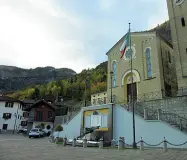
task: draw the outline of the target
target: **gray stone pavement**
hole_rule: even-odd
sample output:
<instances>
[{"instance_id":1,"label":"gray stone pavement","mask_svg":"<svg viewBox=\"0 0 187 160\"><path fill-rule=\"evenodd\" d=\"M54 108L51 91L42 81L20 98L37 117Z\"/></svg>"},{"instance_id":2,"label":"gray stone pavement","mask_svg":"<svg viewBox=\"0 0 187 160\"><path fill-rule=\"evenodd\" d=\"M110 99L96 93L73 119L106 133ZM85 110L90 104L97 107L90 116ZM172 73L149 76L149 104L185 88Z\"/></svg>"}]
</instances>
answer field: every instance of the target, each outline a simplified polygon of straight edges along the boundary
<instances>
[{"instance_id":1,"label":"gray stone pavement","mask_svg":"<svg viewBox=\"0 0 187 160\"><path fill-rule=\"evenodd\" d=\"M79 147L74 148L69 146L70 147L64 147L60 145L49 143L47 138L35 139L30 139L21 135L0 135L0 160L76 160L92 160L96 159L109 160L115 160L113 159L120 160L187 160L187 151L177 150L170 150L164 154L161 150L155 149L151 149L142 151L136 150L127 149L122 151L120 151L113 149L106 149L88 148L84 149Z\"/></svg>"}]
</instances>

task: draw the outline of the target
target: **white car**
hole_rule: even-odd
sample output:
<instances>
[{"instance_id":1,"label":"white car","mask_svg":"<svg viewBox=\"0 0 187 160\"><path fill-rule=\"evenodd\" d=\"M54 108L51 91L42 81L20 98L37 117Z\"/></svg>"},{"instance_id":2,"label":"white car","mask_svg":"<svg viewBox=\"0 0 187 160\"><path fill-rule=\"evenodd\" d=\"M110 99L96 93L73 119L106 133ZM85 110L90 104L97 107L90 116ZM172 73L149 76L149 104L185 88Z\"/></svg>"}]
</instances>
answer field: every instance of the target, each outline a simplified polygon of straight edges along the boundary
<instances>
[{"instance_id":1,"label":"white car","mask_svg":"<svg viewBox=\"0 0 187 160\"><path fill-rule=\"evenodd\" d=\"M36 128L32 129L29 133L29 138L34 137L38 137L39 138L44 136L44 132L41 130L43 129Z\"/></svg>"},{"instance_id":2,"label":"white car","mask_svg":"<svg viewBox=\"0 0 187 160\"><path fill-rule=\"evenodd\" d=\"M27 132L27 128L25 128L24 127L23 132Z\"/></svg>"}]
</instances>

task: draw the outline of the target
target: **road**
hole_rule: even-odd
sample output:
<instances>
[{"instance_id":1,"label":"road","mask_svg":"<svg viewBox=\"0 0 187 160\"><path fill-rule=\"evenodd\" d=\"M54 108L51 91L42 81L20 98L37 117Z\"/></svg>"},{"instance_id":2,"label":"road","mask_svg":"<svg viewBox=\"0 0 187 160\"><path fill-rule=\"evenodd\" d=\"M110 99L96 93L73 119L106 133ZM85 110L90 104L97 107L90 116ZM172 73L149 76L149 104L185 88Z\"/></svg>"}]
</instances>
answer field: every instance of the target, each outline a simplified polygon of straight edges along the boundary
<instances>
[{"instance_id":1,"label":"road","mask_svg":"<svg viewBox=\"0 0 187 160\"><path fill-rule=\"evenodd\" d=\"M24 159L31 160L74 160L72 159L81 160L100 160L98 159L107 160L115 160L113 159L122 160L157 160L155 159L162 160L187 160L187 151L177 150L170 150L164 154L161 150L155 149L151 149L142 151L129 149L121 151L113 149L106 149L88 148L84 149L79 147L74 148L70 146L68 147L64 147L60 145L53 144L48 142L47 138L35 139L30 139L26 137L19 135L0 135L0 160L26 160Z\"/></svg>"}]
</instances>

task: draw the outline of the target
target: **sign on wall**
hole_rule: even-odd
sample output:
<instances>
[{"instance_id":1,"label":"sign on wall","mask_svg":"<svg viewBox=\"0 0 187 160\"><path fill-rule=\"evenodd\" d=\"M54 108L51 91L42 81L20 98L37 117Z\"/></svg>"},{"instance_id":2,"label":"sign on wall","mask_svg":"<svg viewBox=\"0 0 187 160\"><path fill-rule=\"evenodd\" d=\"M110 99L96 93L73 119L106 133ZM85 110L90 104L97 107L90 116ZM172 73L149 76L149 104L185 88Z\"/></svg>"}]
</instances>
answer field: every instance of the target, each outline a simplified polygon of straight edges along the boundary
<instances>
[{"instance_id":1,"label":"sign on wall","mask_svg":"<svg viewBox=\"0 0 187 160\"><path fill-rule=\"evenodd\" d=\"M100 130L102 128L106 128L104 129L108 128L108 109L104 108L105 109L93 110L89 110L84 112L84 121L83 119L84 124L84 128L88 128L100 126Z\"/></svg>"},{"instance_id":2,"label":"sign on wall","mask_svg":"<svg viewBox=\"0 0 187 160\"><path fill-rule=\"evenodd\" d=\"M101 126L101 115L91 115L91 127Z\"/></svg>"}]
</instances>

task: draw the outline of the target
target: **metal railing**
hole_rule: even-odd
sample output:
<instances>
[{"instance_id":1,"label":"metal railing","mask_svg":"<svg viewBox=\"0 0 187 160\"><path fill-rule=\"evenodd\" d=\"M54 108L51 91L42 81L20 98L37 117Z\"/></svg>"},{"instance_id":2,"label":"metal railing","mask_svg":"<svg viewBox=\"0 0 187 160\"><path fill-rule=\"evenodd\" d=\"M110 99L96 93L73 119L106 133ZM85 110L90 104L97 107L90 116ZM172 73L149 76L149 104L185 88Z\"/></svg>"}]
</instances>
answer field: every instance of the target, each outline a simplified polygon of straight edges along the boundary
<instances>
[{"instance_id":1,"label":"metal railing","mask_svg":"<svg viewBox=\"0 0 187 160\"><path fill-rule=\"evenodd\" d=\"M171 125L172 125L178 128L182 131L187 131L187 119L183 117L181 117L178 115L174 113L164 112L162 112L162 120L170 124Z\"/></svg>"},{"instance_id":2,"label":"metal railing","mask_svg":"<svg viewBox=\"0 0 187 160\"><path fill-rule=\"evenodd\" d=\"M137 94L134 98L134 100L138 102L154 100L167 99L167 98L178 97L187 96L187 88L177 88L179 89L166 90L152 91L154 92L143 93ZM113 102L119 104L126 102L127 102L127 98L123 98L115 95L113 95ZM108 101L110 101L110 98L108 98Z\"/></svg>"},{"instance_id":3,"label":"metal railing","mask_svg":"<svg viewBox=\"0 0 187 160\"><path fill-rule=\"evenodd\" d=\"M141 103L135 102L134 106L135 108L134 107L135 114L136 114L142 117L143 118L145 118L145 115L144 110L146 110L147 116L146 115L147 119L145 120L160 120L165 122L181 130L182 131L183 131L187 132L187 119L178 115L174 113L170 113L165 111L160 110L160 114L158 111L158 109L153 110L155 109L146 108L141 105ZM128 105L120 105L129 111L133 112L132 108L132 104L129 103ZM159 115L160 117L157 116Z\"/></svg>"},{"instance_id":4,"label":"metal railing","mask_svg":"<svg viewBox=\"0 0 187 160\"><path fill-rule=\"evenodd\" d=\"M78 108L77 109L77 110L72 111L74 112L70 112L66 115L62 116L62 124L66 124L70 122L80 111L82 109Z\"/></svg>"}]
</instances>

